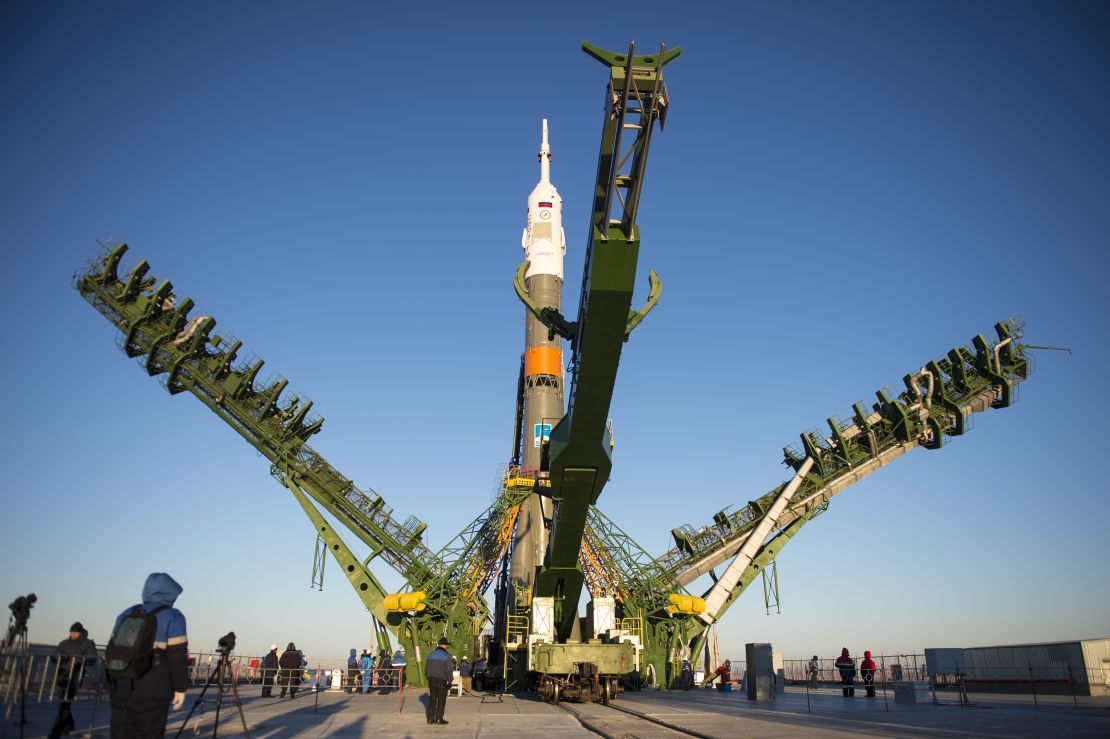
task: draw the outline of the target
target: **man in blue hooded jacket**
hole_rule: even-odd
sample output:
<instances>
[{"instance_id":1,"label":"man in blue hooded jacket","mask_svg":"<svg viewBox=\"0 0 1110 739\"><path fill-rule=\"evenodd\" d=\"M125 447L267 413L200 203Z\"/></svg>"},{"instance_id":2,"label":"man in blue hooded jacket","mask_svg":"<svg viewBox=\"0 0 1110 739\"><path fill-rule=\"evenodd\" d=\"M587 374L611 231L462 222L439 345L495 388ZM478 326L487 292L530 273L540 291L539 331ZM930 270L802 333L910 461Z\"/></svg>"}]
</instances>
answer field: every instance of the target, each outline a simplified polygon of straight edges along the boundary
<instances>
[{"instance_id":1,"label":"man in blue hooded jacket","mask_svg":"<svg viewBox=\"0 0 1110 739\"><path fill-rule=\"evenodd\" d=\"M184 702L188 679L186 622L184 614L172 607L183 588L166 573L152 573L146 580L142 594L142 611L147 614L160 608L155 615L157 625L154 638L154 653L150 669L135 679L120 678L110 680L111 700L111 735L113 739L152 739L164 736L167 717L171 701L174 709L180 708ZM129 607L117 617L113 630L114 635L122 621L130 612Z\"/></svg>"}]
</instances>

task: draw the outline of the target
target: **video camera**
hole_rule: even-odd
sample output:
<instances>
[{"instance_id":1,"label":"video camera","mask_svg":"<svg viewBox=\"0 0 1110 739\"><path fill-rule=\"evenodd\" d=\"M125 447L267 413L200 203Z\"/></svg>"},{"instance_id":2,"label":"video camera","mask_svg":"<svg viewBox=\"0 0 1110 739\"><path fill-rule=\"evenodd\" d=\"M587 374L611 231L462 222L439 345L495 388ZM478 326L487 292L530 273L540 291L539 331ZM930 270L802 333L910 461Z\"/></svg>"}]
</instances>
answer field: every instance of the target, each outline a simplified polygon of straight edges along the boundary
<instances>
[{"instance_id":1,"label":"video camera","mask_svg":"<svg viewBox=\"0 0 1110 739\"><path fill-rule=\"evenodd\" d=\"M19 627L24 627L30 616L31 609L37 601L37 597L33 592L25 596L19 596L8 605L13 618Z\"/></svg>"},{"instance_id":2,"label":"video camera","mask_svg":"<svg viewBox=\"0 0 1110 739\"><path fill-rule=\"evenodd\" d=\"M236 645L236 636L234 632L229 632L225 636L221 637L218 642L218 647L217 651L222 655L226 657L233 651Z\"/></svg>"}]
</instances>

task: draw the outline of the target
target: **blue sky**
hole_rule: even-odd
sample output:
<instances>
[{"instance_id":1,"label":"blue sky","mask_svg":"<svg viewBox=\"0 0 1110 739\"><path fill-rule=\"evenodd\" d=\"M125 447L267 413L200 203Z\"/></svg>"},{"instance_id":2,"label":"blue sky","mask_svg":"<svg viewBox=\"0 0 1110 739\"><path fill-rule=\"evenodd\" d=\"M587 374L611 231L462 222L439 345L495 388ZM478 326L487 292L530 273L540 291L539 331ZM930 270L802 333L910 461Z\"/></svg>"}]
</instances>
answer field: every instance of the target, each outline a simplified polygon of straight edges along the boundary
<instances>
[{"instance_id":1,"label":"blue sky","mask_svg":"<svg viewBox=\"0 0 1110 739\"><path fill-rule=\"evenodd\" d=\"M607 48L683 46L667 73L672 102L666 129L654 138L641 210L641 303L650 267L664 280L663 300L626 347L612 409L617 441L612 479L599 504L653 555L670 547L670 529L756 497L784 479L780 447L925 363L1013 314L1025 317L1028 343L1070 346L1075 354L1042 353L1015 407L975 417L974 431L937 452L916 451L842 494L779 555L782 614L765 615L761 593L749 592L720 625L721 651L739 656L746 641L769 641L789 657L977 645L1110 636L1108 501L1102 438L1110 405L1096 383L1110 360L1105 344L1110 223L1110 15L1100 3L677 3L528 5L316 3L7 3L0 8L0 197L8 280L1 295L6 423L0 428L5 472L0 598L36 591L32 640L56 641L77 618L103 643L116 613L136 600L147 572L165 570L181 582L193 649L210 649L231 628L247 653L292 640L324 663L368 642L368 615L333 567L322 593L309 590L313 528L250 447L191 396L171 396L115 347L115 331L70 288L71 275L99 250L95 238L121 240L284 377L328 420L312 445L357 484L380 491L399 516L425 519L432 548L442 546L489 503L508 451L524 314L511 289L543 116L550 120L554 180L566 202L568 313L576 303L600 130L604 69L578 50L583 38Z\"/></svg>"}]
</instances>

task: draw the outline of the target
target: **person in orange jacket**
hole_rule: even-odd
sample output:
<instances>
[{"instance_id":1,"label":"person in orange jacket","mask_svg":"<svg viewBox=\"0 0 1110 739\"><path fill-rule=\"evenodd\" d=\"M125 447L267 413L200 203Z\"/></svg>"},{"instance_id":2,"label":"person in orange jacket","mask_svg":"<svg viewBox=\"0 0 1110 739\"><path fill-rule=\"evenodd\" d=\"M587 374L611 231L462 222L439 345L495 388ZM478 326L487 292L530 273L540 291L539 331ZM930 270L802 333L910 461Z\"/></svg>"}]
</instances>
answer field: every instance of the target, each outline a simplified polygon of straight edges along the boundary
<instances>
[{"instance_id":1,"label":"person in orange jacket","mask_svg":"<svg viewBox=\"0 0 1110 739\"><path fill-rule=\"evenodd\" d=\"M875 697L874 677L877 668L870 651L865 651L864 658L860 664L860 675L865 686L867 697Z\"/></svg>"}]
</instances>

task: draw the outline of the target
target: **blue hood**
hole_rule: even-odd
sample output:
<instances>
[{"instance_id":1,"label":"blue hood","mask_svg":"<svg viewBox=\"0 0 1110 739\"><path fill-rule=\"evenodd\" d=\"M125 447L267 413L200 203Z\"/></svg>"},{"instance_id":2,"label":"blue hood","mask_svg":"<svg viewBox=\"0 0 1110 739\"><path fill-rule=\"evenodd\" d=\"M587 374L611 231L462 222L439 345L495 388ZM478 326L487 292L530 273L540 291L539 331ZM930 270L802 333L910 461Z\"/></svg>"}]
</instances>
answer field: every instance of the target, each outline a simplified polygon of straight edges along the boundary
<instances>
[{"instance_id":1,"label":"blue hood","mask_svg":"<svg viewBox=\"0 0 1110 739\"><path fill-rule=\"evenodd\" d=\"M144 605L151 604L155 606L172 606L183 589L172 577L165 573L153 573L148 576L143 589L142 598Z\"/></svg>"},{"instance_id":2,"label":"blue hood","mask_svg":"<svg viewBox=\"0 0 1110 739\"><path fill-rule=\"evenodd\" d=\"M357 653L355 648L351 648L353 649L350 649L350 655L351 657L355 657Z\"/></svg>"}]
</instances>

